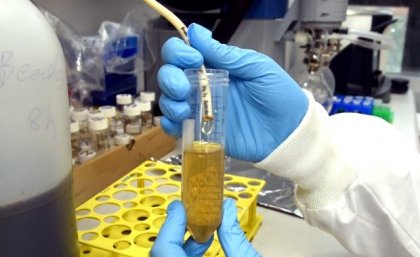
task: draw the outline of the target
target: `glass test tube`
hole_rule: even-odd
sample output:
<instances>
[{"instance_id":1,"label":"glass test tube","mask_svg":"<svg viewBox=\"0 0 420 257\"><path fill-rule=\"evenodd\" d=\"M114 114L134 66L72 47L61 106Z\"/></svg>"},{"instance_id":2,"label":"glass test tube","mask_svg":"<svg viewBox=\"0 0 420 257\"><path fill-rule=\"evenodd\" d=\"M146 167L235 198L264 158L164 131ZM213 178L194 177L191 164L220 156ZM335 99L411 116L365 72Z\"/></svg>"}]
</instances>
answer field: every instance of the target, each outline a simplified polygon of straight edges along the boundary
<instances>
[{"instance_id":1,"label":"glass test tube","mask_svg":"<svg viewBox=\"0 0 420 257\"><path fill-rule=\"evenodd\" d=\"M183 150L182 173L182 200L187 213L187 221L188 229L196 241L203 243L209 239L220 224L222 215L224 172L225 109L228 90L228 72L223 70L218 70L206 69L212 96L213 115L212 127L209 133L204 133L202 127L202 107L201 90L199 86L199 80L202 79L200 69L185 70L185 72L192 87L192 91L188 100L191 107L191 116L183 122L183 127L182 146Z\"/></svg>"}]
</instances>

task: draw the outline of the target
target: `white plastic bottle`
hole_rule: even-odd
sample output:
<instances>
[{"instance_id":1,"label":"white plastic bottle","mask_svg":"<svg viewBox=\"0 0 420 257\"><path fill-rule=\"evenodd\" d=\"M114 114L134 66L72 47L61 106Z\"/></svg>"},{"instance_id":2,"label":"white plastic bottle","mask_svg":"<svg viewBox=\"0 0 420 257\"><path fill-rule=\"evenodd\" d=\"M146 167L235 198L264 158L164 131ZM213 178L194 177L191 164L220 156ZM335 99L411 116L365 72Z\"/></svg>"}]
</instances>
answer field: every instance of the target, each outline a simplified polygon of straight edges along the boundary
<instances>
[{"instance_id":1,"label":"white plastic bottle","mask_svg":"<svg viewBox=\"0 0 420 257\"><path fill-rule=\"evenodd\" d=\"M28 0L0 0L0 117L2 121L0 128L0 255L18 257L74 257L79 256L75 220L72 186L72 160L68 114L69 106L64 55L55 33L39 10Z\"/></svg>"}]
</instances>

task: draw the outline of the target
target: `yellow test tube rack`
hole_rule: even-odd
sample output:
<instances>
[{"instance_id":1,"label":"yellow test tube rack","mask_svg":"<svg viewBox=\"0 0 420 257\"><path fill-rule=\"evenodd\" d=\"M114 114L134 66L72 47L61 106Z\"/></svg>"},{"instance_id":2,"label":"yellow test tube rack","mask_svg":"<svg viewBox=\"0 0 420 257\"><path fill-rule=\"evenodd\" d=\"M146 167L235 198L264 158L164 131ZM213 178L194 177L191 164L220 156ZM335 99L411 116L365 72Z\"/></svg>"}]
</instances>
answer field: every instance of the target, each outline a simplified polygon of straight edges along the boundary
<instances>
[{"instance_id":1,"label":"yellow test tube rack","mask_svg":"<svg viewBox=\"0 0 420 257\"><path fill-rule=\"evenodd\" d=\"M142 164L84 203L76 209L76 214L81 257L129 257L148 256L152 246L161 226L165 220L167 207L171 201L181 198L181 166L173 165L152 161L147 161ZM238 219L249 240L254 238L262 222L262 216L257 213L257 198L266 181L255 179L225 174L224 188L224 196L235 199L238 212ZM214 241L204 256L209 257L217 256L223 257L224 255L216 236ZM185 239L190 236L187 232Z\"/></svg>"}]
</instances>

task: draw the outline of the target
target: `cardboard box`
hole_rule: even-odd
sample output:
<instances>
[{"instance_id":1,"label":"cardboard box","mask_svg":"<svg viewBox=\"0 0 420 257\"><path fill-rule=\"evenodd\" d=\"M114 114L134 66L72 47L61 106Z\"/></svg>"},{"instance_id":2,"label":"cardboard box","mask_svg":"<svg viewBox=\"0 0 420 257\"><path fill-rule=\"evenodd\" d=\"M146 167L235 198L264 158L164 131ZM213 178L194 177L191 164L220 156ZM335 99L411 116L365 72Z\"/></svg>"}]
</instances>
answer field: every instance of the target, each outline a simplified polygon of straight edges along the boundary
<instances>
[{"instance_id":1,"label":"cardboard box","mask_svg":"<svg viewBox=\"0 0 420 257\"><path fill-rule=\"evenodd\" d=\"M138 166L145 161L152 158L159 159L171 151L175 149L175 139L165 134L160 127L153 127L132 140L132 144L125 146L117 146L87 162L73 167L74 189L74 195L75 205L78 206L95 195L108 186Z\"/></svg>"}]
</instances>

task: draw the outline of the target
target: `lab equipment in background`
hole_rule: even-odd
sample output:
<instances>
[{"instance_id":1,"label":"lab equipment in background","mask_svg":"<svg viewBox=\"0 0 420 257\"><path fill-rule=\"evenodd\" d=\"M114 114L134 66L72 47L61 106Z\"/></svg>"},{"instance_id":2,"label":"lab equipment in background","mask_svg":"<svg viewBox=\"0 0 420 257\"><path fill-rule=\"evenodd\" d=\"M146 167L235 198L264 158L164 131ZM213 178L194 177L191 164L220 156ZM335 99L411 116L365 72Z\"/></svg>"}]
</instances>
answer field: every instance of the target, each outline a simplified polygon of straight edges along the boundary
<instances>
[{"instance_id":1,"label":"lab equipment in background","mask_svg":"<svg viewBox=\"0 0 420 257\"><path fill-rule=\"evenodd\" d=\"M124 107L124 123L125 133L129 134L130 135L137 135L141 133L141 120L140 115L141 113L140 108L138 104L133 103Z\"/></svg>"},{"instance_id":2,"label":"lab equipment in background","mask_svg":"<svg viewBox=\"0 0 420 257\"><path fill-rule=\"evenodd\" d=\"M141 112L140 116L141 118L142 130L145 129L151 128L153 125L153 116L151 110L151 102L147 101L139 101L135 102L137 103L139 107Z\"/></svg>"},{"instance_id":3,"label":"lab equipment in background","mask_svg":"<svg viewBox=\"0 0 420 257\"><path fill-rule=\"evenodd\" d=\"M223 70L214 70L210 69L206 70L206 77L204 77L200 69L185 70L185 73L191 85L191 93L188 101L191 107L191 116L183 122L182 151L183 151L182 182L182 200L186 209L188 230L193 236L195 240L202 243L207 241L220 224L223 199L223 178L224 170L225 112L228 89L228 72ZM203 120L203 116L200 80L208 79L212 97L213 115L214 113L212 129L209 131L202 128Z\"/></svg>"},{"instance_id":4,"label":"lab equipment in background","mask_svg":"<svg viewBox=\"0 0 420 257\"><path fill-rule=\"evenodd\" d=\"M329 112L332 107L335 85L335 81L334 76L328 66L324 65L321 67L312 67L310 64L308 68L303 64L297 66L297 71L295 70L291 72L292 76L301 87L311 92L315 100L319 103Z\"/></svg>"},{"instance_id":5,"label":"lab equipment in background","mask_svg":"<svg viewBox=\"0 0 420 257\"><path fill-rule=\"evenodd\" d=\"M344 112L350 112L376 116L382 118L388 122L392 124L394 115L390 107L379 103L379 102L372 97L362 96L353 96L335 95L333 105L330 114L331 115Z\"/></svg>"},{"instance_id":6,"label":"lab equipment in background","mask_svg":"<svg viewBox=\"0 0 420 257\"><path fill-rule=\"evenodd\" d=\"M3 121L1 125L0 164L1 193L0 198L0 232L1 256L26 257L43 257L48 256L75 257L79 256L73 200L71 146L69 130L70 123L68 118L69 102L67 91L66 67L62 49L54 32L40 11L29 0L19 0L15 1L0 1L0 32L2 36L0 42L1 69L0 76L0 116Z\"/></svg>"},{"instance_id":7,"label":"lab equipment in background","mask_svg":"<svg viewBox=\"0 0 420 257\"><path fill-rule=\"evenodd\" d=\"M98 34L86 37L80 35L59 18L45 10L42 11L44 15L55 29L65 53L68 69L67 73L69 90L71 104L78 107L83 106L88 107L92 106L111 105L115 105L115 95L124 93L136 95L140 90L144 90L143 72L150 66L150 62L153 62L154 57L150 51L145 36L145 28L150 17L144 12L140 10L133 10L127 13L121 23L104 21L98 29Z\"/></svg>"},{"instance_id":8,"label":"lab equipment in background","mask_svg":"<svg viewBox=\"0 0 420 257\"><path fill-rule=\"evenodd\" d=\"M70 124L71 143L72 151L72 162L74 165L77 161L77 155L80 150L80 136L79 123L76 121L72 121Z\"/></svg>"},{"instance_id":9,"label":"lab equipment in background","mask_svg":"<svg viewBox=\"0 0 420 257\"><path fill-rule=\"evenodd\" d=\"M109 141L108 122L106 118L102 117L94 117L90 119L89 120L89 127L92 145L93 145L93 150L98 153L101 153L109 149L110 145Z\"/></svg>"},{"instance_id":10,"label":"lab equipment in background","mask_svg":"<svg viewBox=\"0 0 420 257\"><path fill-rule=\"evenodd\" d=\"M101 90L101 84L103 79L104 73L101 57L100 50L97 46L97 41L91 38L84 38L75 31L58 17L47 11L48 10L41 9L44 16L53 28L54 28L63 50L67 67L67 80L69 91L70 104L76 107L89 107L94 103L90 92L97 90Z\"/></svg>"},{"instance_id":11,"label":"lab equipment in background","mask_svg":"<svg viewBox=\"0 0 420 257\"><path fill-rule=\"evenodd\" d=\"M285 40L294 42L304 49L304 56L302 61L296 60L290 69L290 73L300 86L311 92L314 96L315 100L321 104L328 111L331 109L335 87L335 80L329 67L330 60L340 51L341 43L339 37L334 37L333 33L341 28L343 22L346 18L347 0L330 0L324 1L300 0L294 2L281 22L275 38L280 42Z\"/></svg>"},{"instance_id":12,"label":"lab equipment in background","mask_svg":"<svg viewBox=\"0 0 420 257\"><path fill-rule=\"evenodd\" d=\"M353 18L358 16L363 17L371 17L370 31L362 31L353 29L349 29L347 33L338 35L350 43L339 52L331 62L330 66L335 78L337 86L335 93L343 95L354 95L371 96L377 98L381 98L385 103L390 101L391 82L390 78L383 74L379 67L382 50L390 49L396 44L390 36L382 34L388 26L396 22L391 13L378 10L374 11L368 8L352 7L350 9Z\"/></svg>"}]
</instances>

